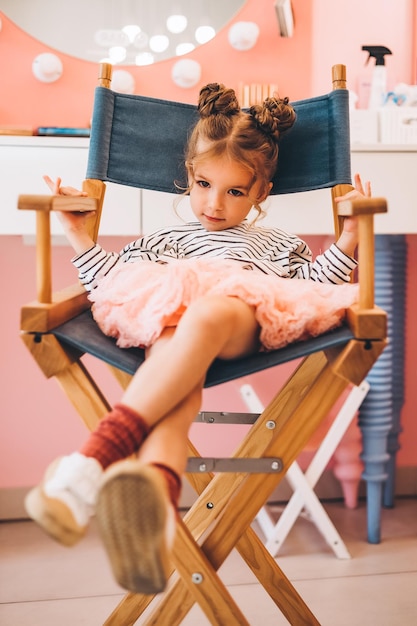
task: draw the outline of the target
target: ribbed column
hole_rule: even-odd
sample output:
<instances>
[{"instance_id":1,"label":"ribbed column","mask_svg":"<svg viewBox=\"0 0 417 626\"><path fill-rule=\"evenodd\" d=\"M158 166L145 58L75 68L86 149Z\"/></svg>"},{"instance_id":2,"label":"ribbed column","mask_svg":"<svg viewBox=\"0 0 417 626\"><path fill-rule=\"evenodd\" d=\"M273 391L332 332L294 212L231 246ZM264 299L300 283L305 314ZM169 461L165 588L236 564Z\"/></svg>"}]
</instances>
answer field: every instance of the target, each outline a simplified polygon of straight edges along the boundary
<instances>
[{"instance_id":1,"label":"ribbed column","mask_svg":"<svg viewBox=\"0 0 417 626\"><path fill-rule=\"evenodd\" d=\"M406 235L390 235L389 240L392 252L391 258L392 296L390 315L391 319L390 332L390 339L392 347L392 374L391 378L392 388L392 426L388 435L387 450L389 457L387 467L388 476L384 489L383 504L388 508L394 506L396 470L396 455L400 447L399 442L399 436L402 430L401 425L401 412L404 402L404 366L405 344L405 323L407 252Z\"/></svg>"},{"instance_id":2,"label":"ribbed column","mask_svg":"<svg viewBox=\"0 0 417 626\"><path fill-rule=\"evenodd\" d=\"M381 536L381 510L384 485L393 485L395 478L395 456L398 449L398 435L400 431L400 412L403 400L404 317L405 265L405 238L401 235L380 235L376 237L375 264L375 301L388 313L388 333L389 343L368 375L367 379L370 384L370 389L360 409L359 422L363 437L363 448L362 457L365 467L363 476L367 484L368 541L372 543L379 543ZM402 280L397 280L401 265Z\"/></svg>"}]
</instances>

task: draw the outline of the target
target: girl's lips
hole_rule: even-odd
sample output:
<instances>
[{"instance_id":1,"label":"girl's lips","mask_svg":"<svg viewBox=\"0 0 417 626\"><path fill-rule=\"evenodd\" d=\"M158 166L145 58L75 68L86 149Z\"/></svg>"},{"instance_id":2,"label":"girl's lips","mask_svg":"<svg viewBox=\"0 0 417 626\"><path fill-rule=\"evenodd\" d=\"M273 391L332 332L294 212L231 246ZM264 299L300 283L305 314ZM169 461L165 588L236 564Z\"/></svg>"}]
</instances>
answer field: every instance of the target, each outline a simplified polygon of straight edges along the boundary
<instances>
[{"instance_id":1,"label":"girl's lips","mask_svg":"<svg viewBox=\"0 0 417 626\"><path fill-rule=\"evenodd\" d=\"M218 218L204 214L204 217L209 221L215 222L219 222L223 221L223 218Z\"/></svg>"}]
</instances>

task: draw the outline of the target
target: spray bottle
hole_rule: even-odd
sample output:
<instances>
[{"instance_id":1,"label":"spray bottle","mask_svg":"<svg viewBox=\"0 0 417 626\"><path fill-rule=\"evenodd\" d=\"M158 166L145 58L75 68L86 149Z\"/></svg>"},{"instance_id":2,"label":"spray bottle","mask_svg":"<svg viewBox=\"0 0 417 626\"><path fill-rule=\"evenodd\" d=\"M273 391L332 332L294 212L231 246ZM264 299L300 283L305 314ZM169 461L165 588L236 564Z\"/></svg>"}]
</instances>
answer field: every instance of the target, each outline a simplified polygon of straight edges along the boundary
<instances>
[{"instance_id":1,"label":"spray bottle","mask_svg":"<svg viewBox=\"0 0 417 626\"><path fill-rule=\"evenodd\" d=\"M362 46L362 50L368 51L369 55L367 60L367 64L371 57L375 58L375 65L372 76L370 96L368 107L370 109L377 109L382 106L387 92L387 83L385 61L385 55L392 54L392 52L387 48L383 46Z\"/></svg>"}]
</instances>

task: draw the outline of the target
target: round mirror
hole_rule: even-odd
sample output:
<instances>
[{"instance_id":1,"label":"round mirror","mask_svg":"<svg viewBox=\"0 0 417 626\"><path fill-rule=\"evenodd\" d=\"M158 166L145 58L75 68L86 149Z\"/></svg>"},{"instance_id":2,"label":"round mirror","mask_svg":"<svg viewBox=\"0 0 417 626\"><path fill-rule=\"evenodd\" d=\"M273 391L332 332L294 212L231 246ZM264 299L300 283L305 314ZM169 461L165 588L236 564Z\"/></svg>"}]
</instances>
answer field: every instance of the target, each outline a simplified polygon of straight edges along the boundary
<instances>
[{"instance_id":1,"label":"round mirror","mask_svg":"<svg viewBox=\"0 0 417 626\"><path fill-rule=\"evenodd\" d=\"M187 53L197 46L210 40L220 28L226 25L243 5L246 0L73 0L67 3L61 3L54 0L0 0L0 8L13 22L33 37L56 50L81 59L97 62L106 59L115 64L128 65L145 65Z\"/></svg>"}]
</instances>

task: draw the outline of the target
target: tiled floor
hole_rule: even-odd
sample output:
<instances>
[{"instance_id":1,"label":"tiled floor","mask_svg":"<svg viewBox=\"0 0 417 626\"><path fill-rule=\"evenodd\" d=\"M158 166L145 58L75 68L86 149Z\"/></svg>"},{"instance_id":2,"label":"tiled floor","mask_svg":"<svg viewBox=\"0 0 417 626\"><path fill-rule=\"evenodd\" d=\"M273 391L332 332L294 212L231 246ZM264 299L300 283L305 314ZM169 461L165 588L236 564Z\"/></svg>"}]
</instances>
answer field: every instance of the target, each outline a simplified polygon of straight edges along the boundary
<instances>
[{"instance_id":1,"label":"tiled floor","mask_svg":"<svg viewBox=\"0 0 417 626\"><path fill-rule=\"evenodd\" d=\"M278 562L323 626L415 626L417 622L417 498L397 499L394 509L384 510L382 520L382 543L373 546L366 542L366 509L362 502L357 510L346 510L342 503L326 504L326 509L340 532L352 556L350 560L337 559L312 524L300 517L279 553ZM85 540L74 548L66 549L47 539L31 521L0 524L0 626L100 626L125 594L113 581L101 546L93 527ZM221 569L221 576L252 626L279 626L287 623L237 554L233 553ZM209 623L198 607L194 607L182 624L189 626L205 626Z\"/></svg>"}]
</instances>

